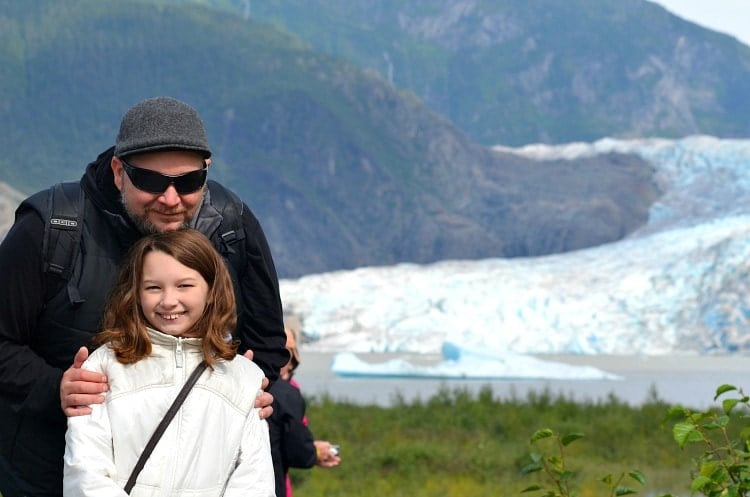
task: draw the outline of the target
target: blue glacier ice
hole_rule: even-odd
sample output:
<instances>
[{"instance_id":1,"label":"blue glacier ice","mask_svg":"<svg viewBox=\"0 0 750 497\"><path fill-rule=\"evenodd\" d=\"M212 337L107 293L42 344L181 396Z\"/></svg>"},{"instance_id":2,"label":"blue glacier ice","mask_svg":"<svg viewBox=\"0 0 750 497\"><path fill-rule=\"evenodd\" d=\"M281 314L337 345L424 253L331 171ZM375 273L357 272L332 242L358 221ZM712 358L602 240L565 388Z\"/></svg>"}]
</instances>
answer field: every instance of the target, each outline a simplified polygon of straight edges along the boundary
<instances>
[{"instance_id":1,"label":"blue glacier ice","mask_svg":"<svg viewBox=\"0 0 750 497\"><path fill-rule=\"evenodd\" d=\"M457 344L459 354L479 350L493 351L495 376L507 377L501 366L503 357L521 361L529 354L724 354L750 351L750 140L725 140L702 135L676 140L655 139L631 140L604 139L593 143L576 143L556 146L534 145L504 150L538 159L583 157L615 151L636 154L653 165L663 196L652 207L648 224L621 241L574 252L534 258L445 261L427 265L405 264L333 272L280 281L284 309L299 316L303 324L305 350L342 353L399 352L440 355L446 343ZM436 376L467 375L454 358L444 357L444 363L428 369L411 364L389 365L359 365L347 355L339 359L340 374L382 375ZM538 376L542 365L516 363L515 377ZM545 377L569 377L570 371L549 363Z\"/></svg>"}]
</instances>

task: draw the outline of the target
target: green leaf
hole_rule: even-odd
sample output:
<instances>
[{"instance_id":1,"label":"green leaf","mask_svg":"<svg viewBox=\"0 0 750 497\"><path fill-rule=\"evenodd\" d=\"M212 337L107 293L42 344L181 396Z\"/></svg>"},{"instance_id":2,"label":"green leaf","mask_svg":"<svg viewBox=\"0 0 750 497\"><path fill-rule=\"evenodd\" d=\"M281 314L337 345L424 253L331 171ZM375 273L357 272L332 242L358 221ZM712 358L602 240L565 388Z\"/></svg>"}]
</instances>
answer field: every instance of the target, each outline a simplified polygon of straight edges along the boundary
<instances>
[{"instance_id":1,"label":"green leaf","mask_svg":"<svg viewBox=\"0 0 750 497\"><path fill-rule=\"evenodd\" d=\"M520 470L521 475L525 475L540 471L543 467L541 464L537 463L533 463L528 465L527 465Z\"/></svg>"},{"instance_id":2,"label":"green leaf","mask_svg":"<svg viewBox=\"0 0 750 497\"><path fill-rule=\"evenodd\" d=\"M544 428L537 431L532 435L530 439L530 443L533 443L537 441L542 439L551 437L553 436L553 432L552 430L548 428Z\"/></svg>"},{"instance_id":3,"label":"green leaf","mask_svg":"<svg viewBox=\"0 0 750 497\"><path fill-rule=\"evenodd\" d=\"M547 469L548 473L555 476L557 480L558 479L562 479L565 473L564 469L561 466L557 465L559 466L549 467Z\"/></svg>"},{"instance_id":4,"label":"green leaf","mask_svg":"<svg viewBox=\"0 0 750 497\"><path fill-rule=\"evenodd\" d=\"M662 420L663 424L673 419L684 419L688 414L687 409L680 405L674 405L668 409L667 413Z\"/></svg>"},{"instance_id":5,"label":"green leaf","mask_svg":"<svg viewBox=\"0 0 750 497\"><path fill-rule=\"evenodd\" d=\"M721 475L723 468L719 462L714 460L705 460L705 458L699 467L699 471L700 475L705 476L713 480L720 481L724 479Z\"/></svg>"},{"instance_id":6,"label":"green leaf","mask_svg":"<svg viewBox=\"0 0 750 497\"><path fill-rule=\"evenodd\" d=\"M673 438L680 448L684 448L687 443L704 440L700 432L696 431L694 424L689 422L677 422L673 428Z\"/></svg>"},{"instance_id":7,"label":"green leaf","mask_svg":"<svg viewBox=\"0 0 750 497\"><path fill-rule=\"evenodd\" d=\"M637 481L642 485L646 485L646 479L642 472L638 470L634 470L628 473L630 477Z\"/></svg>"},{"instance_id":8,"label":"green leaf","mask_svg":"<svg viewBox=\"0 0 750 497\"><path fill-rule=\"evenodd\" d=\"M745 472L745 478L747 478L747 473L748 465L745 463L737 463L729 465L728 470L730 474L740 476Z\"/></svg>"},{"instance_id":9,"label":"green leaf","mask_svg":"<svg viewBox=\"0 0 750 497\"><path fill-rule=\"evenodd\" d=\"M731 475L719 462L713 461L710 463L701 465L700 471L700 475L709 478L711 482L711 487L724 486L730 486L732 483Z\"/></svg>"},{"instance_id":10,"label":"green leaf","mask_svg":"<svg viewBox=\"0 0 750 497\"><path fill-rule=\"evenodd\" d=\"M722 415L717 418L717 420L718 424L722 427L727 427L729 424L731 419L729 415Z\"/></svg>"},{"instance_id":11,"label":"green leaf","mask_svg":"<svg viewBox=\"0 0 750 497\"><path fill-rule=\"evenodd\" d=\"M709 430L714 430L720 428L719 424L715 421L713 420L709 422L704 424L703 427L704 429Z\"/></svg>"},{"instance_id":12,"label":"green leaf","mask_svg":"<svg viewBox=\"0 0 750 497\"><path fill-rule=\"evenodd\" d=\"M722 401L722 405L723 409L726 414L730 414L734 407L739 403L739 399L726 399Z\"/></svg>"},{"instance_id":13,"label":"green leaf","mask_svg":"<svg viewBox=\"0 0 750 497\"><path fill-rule=\"evenodd\" d=\"M585 436L583 433L577 432L573 432L575 433L570 433L566 435L562 438L561 442L563 446L567 446L568 445L574 441L584 437Z\"/></svg>"},{"instance_id":14,"label":"green leaf","mask_svg":"<svg viewBox=\"0 0 750 497\"><path fill-rule=\"evenodd\" d=\"M713 481L709 478L701 475L697 477L692 481L691 486L691 491L696 492L700 490Z\"/></svg>"},{"instance_id":15,"label":"green leaf","mask_svg":"<svg viewBox=\"0 0 750 497\"><path fill-rule=\"evenodd\" d=\"M727 384L723 384L717 388L716 393L714 399L714 401L718 399L718 397L727 392L736 390L738 389L734 386Z\"/></svg>"},{"instance_id":16,"label":"green leaf","mask_svg":"<svg viewBox=\"0 0 750 497\"><path fill-rule=\"evenodd\" d=\"M636 491L631 488L624 486L619 486L615 491L615 495L618 496L633 494L637 493Z\"/></svg>"},{"instance_id":17,"label":"green leaf","mask_svg":"<svg viewBox=\"0 0 750 497\"><path fill-rule=\"evenodd\" d=\"M541 490L543 488L539 485L532 485L530 486L525 488L520 492L523 493L528 492Z\"/></svg>"},{"instance_id":18,"label":"green leaf","mask_svg":"<svg viewBox=\"0 0 750 497\"><path fill-rule=\"evenodd\" d=\"M687 419L695 424L697 424L706 419L712 419L712 416L710 412L695 412L697 413L692 413L691 412Z\"/></svg>"}]
</instances>

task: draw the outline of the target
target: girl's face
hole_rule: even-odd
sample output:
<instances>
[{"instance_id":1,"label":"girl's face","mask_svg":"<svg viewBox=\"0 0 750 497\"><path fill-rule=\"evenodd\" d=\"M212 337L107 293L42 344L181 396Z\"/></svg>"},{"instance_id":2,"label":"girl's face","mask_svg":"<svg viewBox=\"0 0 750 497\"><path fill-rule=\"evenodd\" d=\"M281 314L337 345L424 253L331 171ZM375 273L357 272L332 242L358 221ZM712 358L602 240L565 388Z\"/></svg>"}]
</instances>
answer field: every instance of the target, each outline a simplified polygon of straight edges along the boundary
<instances>
[{"instance_id":1,"label":"girl's face","mask_svg":"<svg viewBox=\"0 0 750 497\"><path fill-rule=\"evenodd\" d=\"M289 361L286 365L282 367L280 371L280 375L281 379L286 380L288 380L287 381L291 379L293 370L292 361Z\"/></svg>"},{"instance_id":2,"label":"girl's face","mask_svg":"<svg viewBox=\"0 0 750 497\"><path fill-rule=\"evenodd\" d=\"M153 328L171 336L183 336L200 318L206 305L209 288L207 283L198 272L184 265L166 253L158 251L152 251L145 255L143 266L143 278L139 292L141 305L146 319Z\"/></svg>"}]
</instances>

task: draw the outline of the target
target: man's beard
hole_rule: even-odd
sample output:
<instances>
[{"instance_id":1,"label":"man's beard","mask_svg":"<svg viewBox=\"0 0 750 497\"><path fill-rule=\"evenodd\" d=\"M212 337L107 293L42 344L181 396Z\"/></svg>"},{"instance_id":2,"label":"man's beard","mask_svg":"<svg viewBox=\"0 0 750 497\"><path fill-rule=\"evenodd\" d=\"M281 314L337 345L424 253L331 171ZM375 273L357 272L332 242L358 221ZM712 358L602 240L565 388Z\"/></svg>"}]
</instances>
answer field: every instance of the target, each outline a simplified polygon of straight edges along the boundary
<instances>
[{"instance_id":1,"label":"man's beard","mask_svg":"<svg viewBox=\"0 0 750 497\"><path fill-rule=\"evenodd\" d=\"M144 216L143 218L131 210L121 193L120 197L120 201L128 217L140 233L146 235L160 232L160 230L149 220ZM179 228L189 228L192 217L191 215Z\"/></svg>"}]
</instances>

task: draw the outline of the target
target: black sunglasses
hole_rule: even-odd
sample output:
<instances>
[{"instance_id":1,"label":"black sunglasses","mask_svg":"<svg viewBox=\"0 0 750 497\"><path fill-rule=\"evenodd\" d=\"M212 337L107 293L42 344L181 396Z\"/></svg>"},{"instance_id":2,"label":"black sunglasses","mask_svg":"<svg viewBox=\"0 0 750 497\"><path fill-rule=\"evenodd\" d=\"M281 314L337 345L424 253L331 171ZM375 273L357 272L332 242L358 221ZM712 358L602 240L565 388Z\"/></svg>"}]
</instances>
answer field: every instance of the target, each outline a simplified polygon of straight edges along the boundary
<instances>
[{"instance_id":1,"label":"black sunglasses","mask_svg":"<svg viewBox=\"0 0 750 497\"><path fill-rule=\"evenodd\" d=\"M165 175L148 169L137 167L129 163L124 159L120 157L122 163L125 171L133 185L140 190L151 193L160 194L167 190L170 185L174 185L178 194L187 194L195 192L203 187L206 181L208 164L204 161L201 169L178 175Z\"/></svg>"}]
</instances>

